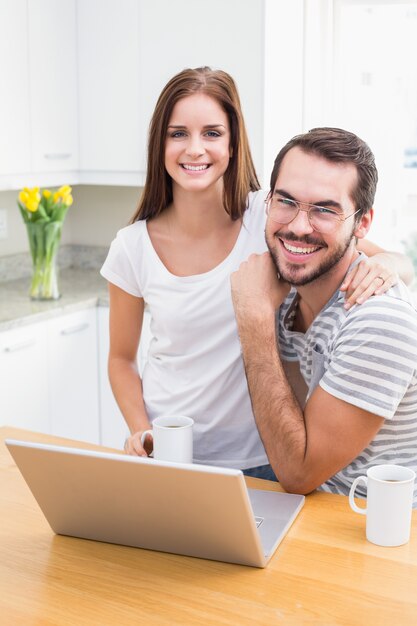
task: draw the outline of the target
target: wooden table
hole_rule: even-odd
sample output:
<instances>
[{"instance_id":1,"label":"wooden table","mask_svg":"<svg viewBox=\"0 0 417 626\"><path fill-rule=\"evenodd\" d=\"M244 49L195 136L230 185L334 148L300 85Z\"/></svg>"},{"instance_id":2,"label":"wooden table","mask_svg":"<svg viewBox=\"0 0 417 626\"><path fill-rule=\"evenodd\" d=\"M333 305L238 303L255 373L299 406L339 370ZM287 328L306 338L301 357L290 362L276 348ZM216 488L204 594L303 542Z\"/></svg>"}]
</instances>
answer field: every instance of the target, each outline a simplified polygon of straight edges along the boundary
<instances>
[{"instance_id":1,"label":"wooden table","mask_svg":"<svg viewBox=\"0 0 417 626\"><path fill-rule=\"evenodd\" d=\"M2 441L0 447L0 624L7 626L33 625L40 626L128 625L199 626L317 625L404 626L417 625L417 511L413 515L412 538L408 545L395 548L384 548L371 545L365 538L365 517L351 512L346 497L317 493L308 496L303 509L266 569L258 569L54 535L41 512L3 443L6 437L65 444L94 449L98 447L21 430L3 427L0 431ZM279 486L267 481L248 479L250 487L279 490Z\"/></svg>"}]
</instances>

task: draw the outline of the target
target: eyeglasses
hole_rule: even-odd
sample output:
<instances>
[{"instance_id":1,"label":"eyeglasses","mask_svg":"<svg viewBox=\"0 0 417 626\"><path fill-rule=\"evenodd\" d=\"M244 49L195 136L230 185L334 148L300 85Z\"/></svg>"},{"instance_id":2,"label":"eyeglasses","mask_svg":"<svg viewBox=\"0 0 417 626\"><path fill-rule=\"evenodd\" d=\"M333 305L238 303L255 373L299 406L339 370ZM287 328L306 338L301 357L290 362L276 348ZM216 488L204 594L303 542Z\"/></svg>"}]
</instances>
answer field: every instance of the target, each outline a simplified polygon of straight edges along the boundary
<instances>
[{"instance_id":1,"label":"eyeglasses","mask_svg":"<svg viewBox=\"0 0 417 626\"><path fill-rule=\"evenodd\" d=\"M319 233L327 234L335 231L341 223L358 213L360 209L351 214L346 216L340 212L330 208L307 203L284 197L274 196L266 199L266 211L268 216L274 221L281 224L288 224L294 220L300 211L304 211L307 213L310 226ZM308 208L302 208L303 205Z\"/></svg>"}]
</instances>

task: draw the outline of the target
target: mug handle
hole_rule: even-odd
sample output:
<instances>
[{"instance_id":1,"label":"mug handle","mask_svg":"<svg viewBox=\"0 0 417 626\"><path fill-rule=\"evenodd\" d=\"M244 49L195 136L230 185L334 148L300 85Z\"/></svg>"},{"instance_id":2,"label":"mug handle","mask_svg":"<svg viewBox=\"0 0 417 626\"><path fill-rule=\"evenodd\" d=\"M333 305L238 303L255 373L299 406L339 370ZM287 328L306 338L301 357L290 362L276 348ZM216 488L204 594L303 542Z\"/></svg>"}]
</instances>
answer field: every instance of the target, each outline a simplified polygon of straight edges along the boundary
<instances>
[{"instance_id":1,"label":"mug handle","mask_svg":"<svg viewBox=\"0 0 417 626\"><path fill-rule=\"evenodd\" d=\"M367 511L366 506L361 508L357 506L354 500L354 495L357 485L362 481L366 487L368 480L366 476L358 476L354 481L350 489L349 496L349 503L353 511L365 515Z\"/></svg>"},{"instance_id":2,"label":"mug handle","mask_svg":"<svg viewBox=\"0 0 417 626\"><path fill-rule=\"evenodd\" d=\"M144 444L147 435L151 435L153 438L153 433L152 429L144 430L141 436L141 444L143 448ZM153 455L153 451L147 456L152 457Z\"/></svg>"}]
</instances>

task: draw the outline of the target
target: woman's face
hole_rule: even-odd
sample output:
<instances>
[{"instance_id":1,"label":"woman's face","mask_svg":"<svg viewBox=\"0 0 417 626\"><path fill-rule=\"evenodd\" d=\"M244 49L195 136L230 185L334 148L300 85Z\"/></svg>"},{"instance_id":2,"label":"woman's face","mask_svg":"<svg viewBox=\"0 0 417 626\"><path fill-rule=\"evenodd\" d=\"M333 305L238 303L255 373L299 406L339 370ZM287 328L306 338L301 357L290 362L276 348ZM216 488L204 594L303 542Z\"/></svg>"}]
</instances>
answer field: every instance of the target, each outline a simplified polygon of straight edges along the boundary
<instances>
[{"instance_id":1,"label":"woman's face","mask_svg":"<svg viewBox=\"0 0 417 626\"><path fill-rule=\"evenodd\" d=\"M197 93L179 100L174 107L168 126L165 147L165 168L172 179L173 191L177 188L190 191L204 191L220 183L229 163L230 155L230 128L227 115L215 99L203 93Z\"/></svg>"}]
</instances>

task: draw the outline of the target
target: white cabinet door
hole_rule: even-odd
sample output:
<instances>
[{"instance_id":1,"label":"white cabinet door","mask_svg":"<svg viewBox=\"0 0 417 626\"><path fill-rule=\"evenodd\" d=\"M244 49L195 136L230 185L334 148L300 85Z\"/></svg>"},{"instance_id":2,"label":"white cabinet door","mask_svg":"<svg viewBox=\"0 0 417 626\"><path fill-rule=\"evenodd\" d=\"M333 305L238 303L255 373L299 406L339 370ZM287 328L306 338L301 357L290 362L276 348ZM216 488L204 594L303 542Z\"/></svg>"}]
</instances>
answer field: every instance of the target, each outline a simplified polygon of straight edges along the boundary
<instances>
[{"instance_id":1,"label":"white cabinet door","mask_svg":"<svg viewBox=\"0 0 417 626\"><path fill-rule=\"evenodd\" d=\"M46 341L46 327L44 323L39 323L18 328L0 333L0 379L1 383L0 404L0 424L23 428L41 432L50 432L50 426L48 414L48 387Z\"/></svg>"},{"instance_id":2,"label":"white cabinet door","mask_svg":"<svg viewBox=\"0 0 417 626\"><path fill-rule=\"evenodd\" d=\"M96 308L86 310L48 320L48 365L49 407L52 434L96 443L100 441L99 424L97 335Z\"/></svg>"},{"instance_id":3,"label":"white cabinet door","mask_svg":"<svg viewBox=\"0 0 417 626\"><path fill-rule=\"evenodd\" d=\"M28 65L27 22L27 0L0 0L0 139L0 177L18 172L28 172L31 166L30 161L30 143Z\"/></svg>"},{"instance_id":4,"label":"white cabinet door","mask_svg":"<svg viewBox=\"0 0 417 626\"><path fill-rule=\"evenodd\" d=\"M101 429L101 444L107 446L123 449L125 438L129 435L129 430L114 398L109 381L107 368L109 347L109 308L104 306L98 308L99 342L99 364L100 386L100 407ZM151 340L150 323L150 318L149 313L145 312L141 337L138 353L138 370L141 375L146 361L149 344Z\"/></svg>"},{"instance_id":5,"label":"white cabinet door","mask_svg":"<svg viewBox=\"0 0 417 626\"><path fill-rule=\"evenodd\" d=\"M103 177L103 183L109 182L105 172L121 173L134 176L131 180L132 184L139 184L138 172L144 169L144 138L141 134L141 102L139 98L139 77L140 69L139 46L139 0L83 0L78 3L78 58L80 97L80 166L83 173L90 172L85 182L94 182L94 175L100 183L100 173Z\"/></svg>"},{"instance_id":6,"label":"white cabinet door","mask_svg":"<svg viewBox=\"0 0 417 626\"><path fill-rule=\"evenodd\" d=\"M28 0L29 59L31 121L33 168L35 172L53 172L78 169L77 77L76 0Z\"/></svg>"},{"instance_id":7,"label":"white cabinet door","mask_svg":"<svg viewBox=\"0 0 417 626\"><path fill-rule=\"evenodd\" d=\"M7 137L7 149L0 144L0 188L5 188L5 173L20 170L22 184L43 184L73 183L138 185L143 183L146 166L146 144L149 121L159 93L168 79L185 67L208 65L228 71L237 81L256 165L261 171L264 140L265 7L275 4L273 0L210 0L210 13L219 17L208 23L204 3L193 0L69 0L0 0L0 114L0 138ZM237 22L239 35L233 38ZM31 157L31 162L27 147L31 142Z\"/></svg>"}]
</instances>

